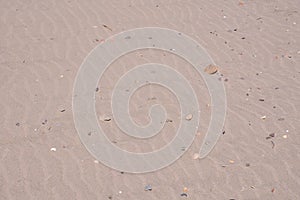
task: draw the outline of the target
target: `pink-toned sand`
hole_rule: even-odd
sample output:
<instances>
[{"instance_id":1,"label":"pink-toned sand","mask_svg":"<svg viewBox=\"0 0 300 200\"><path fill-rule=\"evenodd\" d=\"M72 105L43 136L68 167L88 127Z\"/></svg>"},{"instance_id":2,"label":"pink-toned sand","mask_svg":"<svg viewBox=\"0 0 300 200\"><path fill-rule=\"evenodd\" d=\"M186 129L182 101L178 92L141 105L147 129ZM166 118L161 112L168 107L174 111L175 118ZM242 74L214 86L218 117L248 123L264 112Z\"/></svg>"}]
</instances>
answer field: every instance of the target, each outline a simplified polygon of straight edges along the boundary
<instances>
[{"instance_id":1,"label":"pink-toned sand","mask_svg":"<svg viewBox=\"0 0 300 200\"><path fill-rule=\"evenodd\" d=\"M206 1L200 0L158 0L154 1L130 0L76 0L51 1L41 0L2 0L0 4L0 126L0 199L38 199L77 199L152 200L156 199L229 200L283 199L292 200L300 199L300 67L300 2L296 0L251 0L247 1L229 0ZM189 80L197 93L201 110L199 132L193 144L183 157L167 168L152 173L142 174L133 174L121 173L96 162L81 142L75 128L72 112L72 91L76 74L85 57L102 40L112 35L129 29L149 26L155 26L173 29L191 36L205 48L220 68L220 72L224 74L227 97L227 115L224 129L225 133L207 158L194 161L193 156L199 148L210 119L209 97L203 81L185 61L169 53L152 50L142 50L125 56L113 63L99 83L96 107L99 116L112 114L109 105L112 88L121 75L136 65L149 62L157 62L167 64L177 69ZM178 126L179 107L175 97L159 86L151 85L141 89L133 96L130 106L132 117L140 124L148 124L147 112L152 103L160 103L164 105L172 122L168 123L160 135L145 141L137 141L121 133L114 122L100 122L110 139L122 148L137 152L150 151L164 146L174 135ZM184 186L188 189L186 198L181 196ZM152 191L144 191L144 186L152 184ZM275 137L265 138L275 132Z\"/></svg>"}]
</instances>

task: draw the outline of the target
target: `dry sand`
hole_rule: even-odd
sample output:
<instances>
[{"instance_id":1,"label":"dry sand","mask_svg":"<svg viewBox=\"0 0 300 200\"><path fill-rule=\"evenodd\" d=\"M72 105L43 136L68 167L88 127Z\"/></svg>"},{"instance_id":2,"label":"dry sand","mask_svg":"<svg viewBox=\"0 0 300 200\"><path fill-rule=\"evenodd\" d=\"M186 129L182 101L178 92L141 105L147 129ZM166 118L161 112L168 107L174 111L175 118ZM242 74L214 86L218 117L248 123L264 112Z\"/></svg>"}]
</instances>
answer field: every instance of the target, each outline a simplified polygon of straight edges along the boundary
<instances>
[{"instance_id":1,"label":"dry sand","mask_svg":"<svg viewBox=\"0 0 300 200\"><path fill-rule=\"evenodd\" d=\"M0 85L1 96L0 103L0 199L83 199L148 200L159 199L248 199L288 199L293 200L300 199L300 78L300 2L296 0L273 1L269 0L256 1L220 0L216 1L178 0L137 1L117 0L104 1L78 0L53 1L39 0L2 0L0 4ZM196 140L183 157L167 168L151 173L135 175L117 172L95 161L80 141L74 125L71 105L73 85L77 71L85 57L98 43L112 35L128 29L147 26L154 26L175 29L192 37L205 47L224 75L228 105L225 130L217 145L208 157L202 160L194 160L193 155L198 151L209 120L209 98L202 79L193 73L193 68L174 55L158 51L145 50L128 55L113 64L100 82L96 105L99 116L112 113L109 107L111 89L120 76L134 65L149 62L158 62L167 64L181 71L191 82L198 95L201 109L201 122ZM133 118L140 124L147 122L147 110L152 103L156 102L165 105L172 122L168 123L162 134L148 141L137 143L118 131L113 120L107 123L100 122L109 135L120 147L133 151L149 151L165 145L177 128L179 111L175 97L159 86L148 86L143 88L134 95L130 105ZM187 197L180 196L185 186L188 190ZM144 186L152 184L152 191L144 191Z\"/></svg>"}]
</instances>

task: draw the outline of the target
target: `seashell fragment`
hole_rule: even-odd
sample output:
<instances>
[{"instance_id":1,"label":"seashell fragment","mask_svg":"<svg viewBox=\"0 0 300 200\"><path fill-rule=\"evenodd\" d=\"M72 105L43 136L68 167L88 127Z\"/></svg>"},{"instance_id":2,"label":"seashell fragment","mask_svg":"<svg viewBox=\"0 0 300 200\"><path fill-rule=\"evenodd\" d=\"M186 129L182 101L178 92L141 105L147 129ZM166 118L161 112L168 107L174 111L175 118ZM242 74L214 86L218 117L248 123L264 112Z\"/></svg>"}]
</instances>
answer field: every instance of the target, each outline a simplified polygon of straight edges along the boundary
<instances>
[{"instance_id":1,"label":"seashell fragment","mask_svg":"<svg viewBox=\"0 0 300 200\"><path fill-rule=\"evenodd\" d=\"M211 64L207 66L204 70L204 72L208 73L209 74L214 74L218 71L218 67L214 65Z\"/></svg>"}]
</instances>

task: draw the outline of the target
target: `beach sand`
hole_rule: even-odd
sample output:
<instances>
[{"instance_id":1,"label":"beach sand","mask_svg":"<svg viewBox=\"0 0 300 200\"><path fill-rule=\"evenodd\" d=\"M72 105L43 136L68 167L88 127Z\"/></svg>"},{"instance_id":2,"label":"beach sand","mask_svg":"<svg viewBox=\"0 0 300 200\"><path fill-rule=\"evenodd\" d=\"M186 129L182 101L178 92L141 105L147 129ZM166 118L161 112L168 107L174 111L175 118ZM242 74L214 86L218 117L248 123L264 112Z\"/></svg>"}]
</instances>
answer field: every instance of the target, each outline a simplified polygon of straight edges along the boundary
<instances>
[{"instance_id":1,"label":"beach sand","mask_svg":"<svg viewBox=\"0 0 300 200\"><path fill-rule=\"evenodd\" d=\"M256 1L220 0L216 1L188 0L160 0L152 1L133 0L129 1L77 0L48 1L44 0L12 0L0 2L0 126L0 199L86 199L143 200L166 199L233 199L237 200L274 199L300 200L300 78L300 2L296 0L273 1L269 0ZM227 102L227 113L224 131L213 151L204 159L193 159L193 155L198 152L210 119L209 96L204 82L185 61L172 54L156 50L141 50L125 56L111 65L99 83L99 90L96 94L96 107L98 116L111 115L110 97L113 86L122 74L136 65L149 62L164 63L177 69L188 79L197 93L201 112L199 130L194 142L181 158L168 167L152 173L140 174L121 173L107 167L96 161L81 142L75 128L72 111L72 98L73 86L77 72L81 64L90 51L107 38L115 34L130 29L150 26L173 29L190 36L204 47L218 66L226 88ZM132 98L130 105L132 117L139 124L148 124L147 111L154 102L164 105L172 122L168 123L160 135L145 141L137 141L120 132L114 121L100 123L110 139L115 141L118 146L130 151L141 152L152 151L167 144L177 130L180 111L175 97L163 88L151 85L142 88ZM151 191L145 191L144 187L149 184L153 187ZM181 196L184 191L188 196Z\"/></svg>"}]
</instances>

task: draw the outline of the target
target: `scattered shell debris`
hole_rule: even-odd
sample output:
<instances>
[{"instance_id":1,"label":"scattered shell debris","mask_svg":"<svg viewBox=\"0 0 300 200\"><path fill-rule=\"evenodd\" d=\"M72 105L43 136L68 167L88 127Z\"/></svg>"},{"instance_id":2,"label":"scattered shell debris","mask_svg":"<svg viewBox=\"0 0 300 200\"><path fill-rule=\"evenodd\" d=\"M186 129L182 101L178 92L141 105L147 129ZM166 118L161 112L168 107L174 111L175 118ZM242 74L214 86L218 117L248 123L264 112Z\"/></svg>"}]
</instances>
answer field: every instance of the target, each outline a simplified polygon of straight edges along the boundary
<instances>
[{"instance_id":1,"label":"scattered shell debris","mask_svg":"<svg viewBox=\"0 0 300 200\"><path fill-rule=\"evenodd\" d=\"M218 71L218 67L214 65L211 64L207 66L204 70L204 72L208 73L209 74L214 74Z\"/></svg>"}]
</instances>

